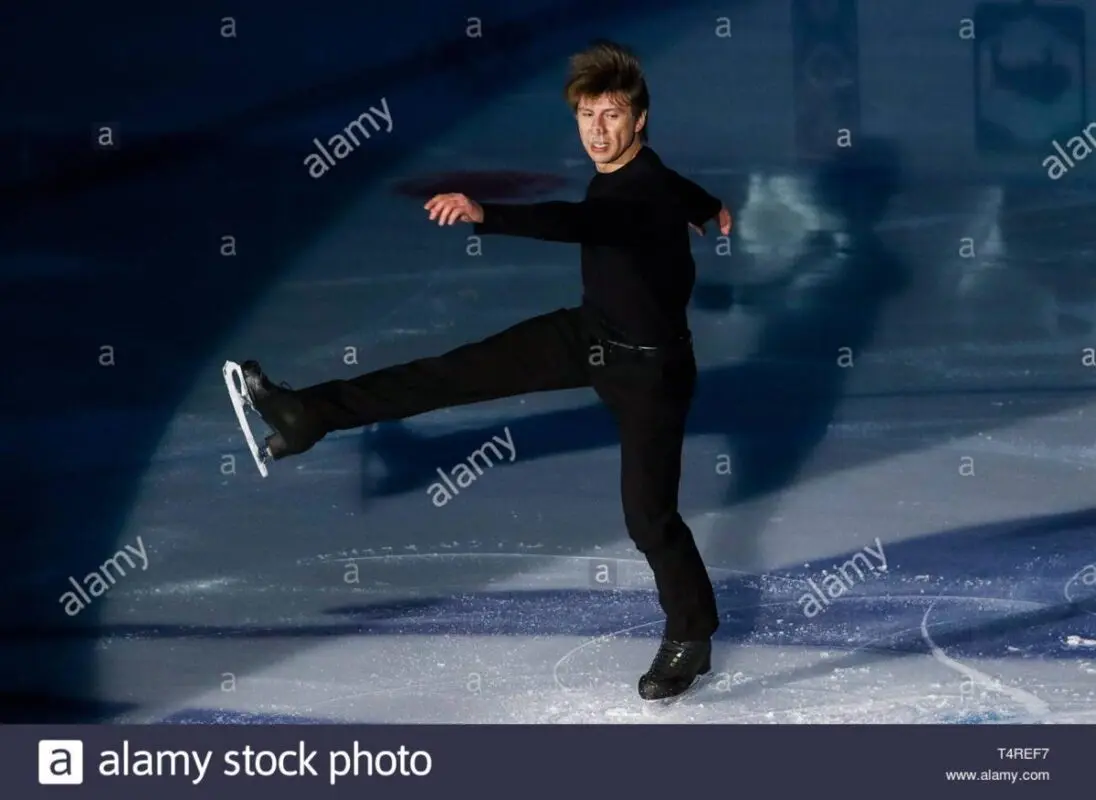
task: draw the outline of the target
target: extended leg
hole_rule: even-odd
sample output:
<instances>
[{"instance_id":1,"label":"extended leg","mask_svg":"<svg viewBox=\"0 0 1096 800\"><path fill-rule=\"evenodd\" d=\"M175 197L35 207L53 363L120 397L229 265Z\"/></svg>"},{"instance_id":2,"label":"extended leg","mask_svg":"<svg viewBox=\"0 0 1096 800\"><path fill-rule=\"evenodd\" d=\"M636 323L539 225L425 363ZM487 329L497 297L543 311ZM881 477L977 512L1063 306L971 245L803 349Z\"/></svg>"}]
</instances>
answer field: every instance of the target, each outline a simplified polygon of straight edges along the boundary
<instances>
[{"instance_id":1,"label":"extended leg","mask_svg":"<svg viewBox=\"0 0 1096 800\"><path fill-rule=\"evenodd\" d=\"M348 380L333 380L289 392L265 383L268 394L266 409L257 401L255 407L277 433L267 441L274 459L306 451L329 432L366 426L377 422L404 419L430 411L535 392L576 388L589 385L588 351L577 310L561 309L520 323L476 343L461 346L444 354L380 369Z\"/></svg>"}]
</instances>

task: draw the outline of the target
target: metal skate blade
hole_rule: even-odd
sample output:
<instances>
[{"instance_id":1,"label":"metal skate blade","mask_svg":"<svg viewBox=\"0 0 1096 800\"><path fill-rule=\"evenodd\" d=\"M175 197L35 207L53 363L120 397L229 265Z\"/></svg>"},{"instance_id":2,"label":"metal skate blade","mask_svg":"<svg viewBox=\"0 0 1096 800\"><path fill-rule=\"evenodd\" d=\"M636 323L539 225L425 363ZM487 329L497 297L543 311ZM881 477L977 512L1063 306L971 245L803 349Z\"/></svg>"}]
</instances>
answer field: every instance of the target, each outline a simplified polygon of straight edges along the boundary
<instances>
[{"instance_id":1,"label":"metal skate blade","mask_svg":"<svg viewBox=\"0 0 1096 800\"><path fill-rule=\"evenodd\" d=\"M225 383L235 414L239 426L258 470L263 478L268 476L267 466L269 459L264 456L263 451L265 447L260 446L256 440L247 418L246 409L250 402L250 397L239 365L231 361L226 361L223 367L223 375Z\"/></svg>"},{"instance_id":2,"label":"metal skate blade","mask_svg":"<svg viewBox=\"0 0 1096 800\"><path fill-rule=\"evenodd\" d=\"M707 681L708 675L703 675L696 677L689 686L679 694L671 697L644 701L643 709L645 714L657 716L667 713L683 702L693 698Z\"/></svg>"}]
</instances>

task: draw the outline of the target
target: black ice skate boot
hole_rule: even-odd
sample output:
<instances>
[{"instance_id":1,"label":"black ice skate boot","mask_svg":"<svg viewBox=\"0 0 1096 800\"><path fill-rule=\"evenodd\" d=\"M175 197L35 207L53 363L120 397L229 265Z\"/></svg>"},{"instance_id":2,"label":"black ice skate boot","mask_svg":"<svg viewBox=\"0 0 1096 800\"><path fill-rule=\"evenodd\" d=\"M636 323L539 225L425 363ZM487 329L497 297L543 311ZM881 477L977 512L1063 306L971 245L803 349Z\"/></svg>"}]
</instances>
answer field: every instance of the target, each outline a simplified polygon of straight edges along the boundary
<instances>
[{"instance_id":1,"label":"black ice skate boot","mask_svg":"<svg viewBox=\"0 0 1096 800\"><path fill-rule=\"evenodd\" d=\"M274 433L266 437L266 448L271 459L275 460L302 453L312 448L324 435L299 398L287 385L278 386L272 383L263 372L257 361L250 360L241 364L240 368L254 409Z\"/></svg>"},{"instance_id":2,"label":"black ice skate boot","mask_svg":"<svg viewBox=\"0 0 1096 800\"><path fill-rule=\"evenodd\" d=\"M698 677L711 671L711 640L692 642L676 642L664 638L649 669L639 680L638 688L640 696L645 700L659 700L677 696L689 689Z\"/></svg>"}]
</instances>

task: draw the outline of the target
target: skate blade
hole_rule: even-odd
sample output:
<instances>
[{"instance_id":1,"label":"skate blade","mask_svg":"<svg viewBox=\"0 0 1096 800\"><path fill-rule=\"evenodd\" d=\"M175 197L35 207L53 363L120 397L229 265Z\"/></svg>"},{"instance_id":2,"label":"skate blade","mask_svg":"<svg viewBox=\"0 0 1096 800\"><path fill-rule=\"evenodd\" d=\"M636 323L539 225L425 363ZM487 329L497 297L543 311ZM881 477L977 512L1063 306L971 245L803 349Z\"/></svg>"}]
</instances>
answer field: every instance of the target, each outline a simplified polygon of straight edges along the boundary
<instances>
[{"instance_id":1,"label":"skate blade","mask_svg":"<svg viewBox=\"0 0 1096 800\"><path fill-rule=\"evenodd\" d=\"M670 697L644 701L642 708L645 714L656 716L669 712L684 701L686 704L695 697L708 681L709 675L700 675L680 694Z\"/></svg>"},{"instance_id":2,"label":"skate blade","mask_svg":"<svg viewBox=\"0 0 1096 800\"><path fill-rule=\"evenodd\" d=\"M223 374L225 382L235 413L237 420L257 468L263 478L268 477L268 472L265 449L261 449L257 443L246 416L246 408L252 405L239 364L231 361L226 361L223 367Z\"/></svg>"}]
</instances>

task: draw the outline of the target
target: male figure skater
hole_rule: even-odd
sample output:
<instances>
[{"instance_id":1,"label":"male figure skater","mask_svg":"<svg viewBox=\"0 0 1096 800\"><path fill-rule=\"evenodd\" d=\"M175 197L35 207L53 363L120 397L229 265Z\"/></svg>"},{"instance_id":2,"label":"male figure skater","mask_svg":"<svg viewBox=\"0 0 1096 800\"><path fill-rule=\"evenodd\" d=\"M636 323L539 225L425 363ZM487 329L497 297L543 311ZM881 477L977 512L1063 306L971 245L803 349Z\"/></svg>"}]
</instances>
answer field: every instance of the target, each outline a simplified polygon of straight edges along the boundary
<instances>
[{"instance_id":1,"label":"male figure skater","mask_svg":"<svg viewBox=\"0 0 1096 800\"><path fill-rule=\"evenodd\" d=\"M580 244L584 293L581 305L537 316L487 338L440 355L295 390L274 385L254 360L241 365L254 408L275 433L266 438L266 457L276 460L309 450L329 432L407 418L434 410L536 392L592 387L614 416L621 440L623 512L628 533L651 566L666 623L660 647L648 671L638 680L639 695L647 701L678 696L710 668L711 638L719 624L713 589L692 534L678 512L678 492L685 425L697 374L686 311L696 277L688 233L716 217L724 235L731 231L731 214L718 200L665 166L645 143L649 94L639 62L627 49L604 41L573 57L564 95L576 116L582 144L597 169L583 202L547 202L523 205L479 203L462 194L439 194L424 204L430 219L442 226L471 221L477 234L498 234Z\"/></svg>"}]
</instances>

